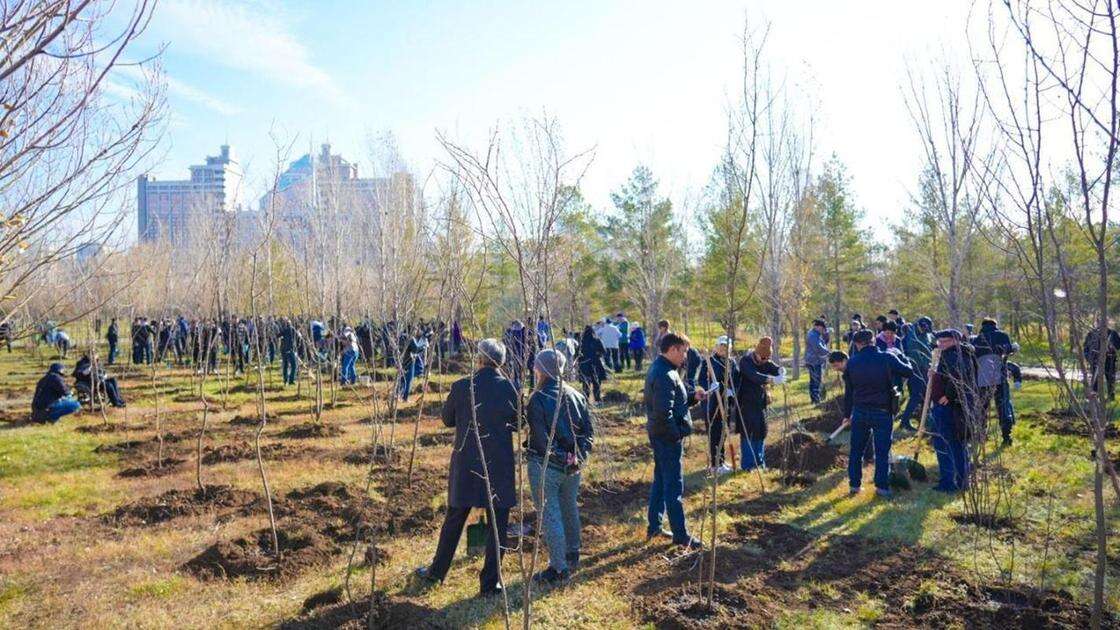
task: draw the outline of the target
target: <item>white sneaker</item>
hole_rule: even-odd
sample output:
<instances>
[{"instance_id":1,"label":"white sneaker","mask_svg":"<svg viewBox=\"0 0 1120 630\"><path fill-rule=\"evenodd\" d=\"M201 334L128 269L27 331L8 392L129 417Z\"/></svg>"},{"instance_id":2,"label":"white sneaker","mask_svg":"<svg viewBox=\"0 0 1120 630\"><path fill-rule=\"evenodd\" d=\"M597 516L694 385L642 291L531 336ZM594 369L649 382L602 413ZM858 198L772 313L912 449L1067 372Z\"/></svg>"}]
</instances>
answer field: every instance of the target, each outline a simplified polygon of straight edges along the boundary
<instances>
[{"instance_id":1,"label":"white sneaker","mask_svg":"<svg viewBox=\"0 0 1120 630\"><path fill-rule=\"evenodd\" d=\"M732 472L732 468L726 464L723 464L714 470L717 475L722 475L727 474Z\"/></svg>"}]
</instances>

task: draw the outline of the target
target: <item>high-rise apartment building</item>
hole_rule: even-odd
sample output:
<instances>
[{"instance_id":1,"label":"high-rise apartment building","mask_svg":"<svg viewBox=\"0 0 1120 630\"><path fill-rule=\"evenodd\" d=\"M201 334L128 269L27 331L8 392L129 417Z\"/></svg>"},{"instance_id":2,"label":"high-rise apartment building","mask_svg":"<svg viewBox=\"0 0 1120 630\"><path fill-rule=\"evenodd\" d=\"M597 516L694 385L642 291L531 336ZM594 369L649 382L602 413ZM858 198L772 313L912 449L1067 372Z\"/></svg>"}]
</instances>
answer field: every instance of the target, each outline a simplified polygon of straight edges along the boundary
<instances>
[{"instance_id":1,"label":"high-rise apartment building","mask_svg":"<svg viewBox=\"0 0 1120 630\"><path fill-rule=\"evenodd\" d=\"M161 181L146 175L139 176L137 184L138 202L138 238L143 242L164 240L176 243L185 243L200 221L237 212L241 210L242 172L228 145L222 145L218 156L207 156L204 164L190 166L190 179Z\"/></svg>"}]
</instances>

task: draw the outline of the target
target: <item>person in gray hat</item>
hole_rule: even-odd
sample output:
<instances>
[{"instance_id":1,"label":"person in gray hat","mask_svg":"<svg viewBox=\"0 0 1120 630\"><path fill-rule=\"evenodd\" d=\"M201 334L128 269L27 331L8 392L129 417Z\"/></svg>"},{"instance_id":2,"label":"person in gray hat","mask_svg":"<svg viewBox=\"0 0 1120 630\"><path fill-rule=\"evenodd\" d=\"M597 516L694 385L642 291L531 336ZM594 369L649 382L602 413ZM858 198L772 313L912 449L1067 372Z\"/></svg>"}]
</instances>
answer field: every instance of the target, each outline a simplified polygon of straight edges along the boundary
<instances>
[{"instance_id":1,"label":"person in gray hat","mask_svg":"<svg viewBox=\"0 0 1120 630\"><path fill-rule=\"evenodd\" d=\"M491 526L487 527L487 542L484 565L480 577L480 595L498 594L504 588L499 579L500 549L505 548L509 511L517 502L515 487L515 462L513 439L517 424L518 394L513 384L501 374L499 367L505 362L505 346L495 339L484 339L477 344L476 372L453 383L442 409L442 420L446 426L456 428L455 441L451 456L448 485L448 505L432 565L417 570L418 577L429 582L442 582L448 572L464 527L472 508L485 508ZM493 512L490 511L489 496L493 496Z\"/></svg>"},{"instance_id":2,"label":"person in gray hat","mask_svg":"<svg viewBox=\"0 0 1120 630\"><path fill-rule=\"evenodd\" d=\"M534 365L537 387L530 398L527 409L528 435L525 444L528 472L534 502L541 512L542 532L549 551L549 567L533 577L538 582L565 582L578 566L580 551L580 521L577 501L581 477L580 470L594 444L594 429L586 398L567 384L560 385L567 360L559 351L546 349L537 354Z\"/></svg>"}]
</instances>

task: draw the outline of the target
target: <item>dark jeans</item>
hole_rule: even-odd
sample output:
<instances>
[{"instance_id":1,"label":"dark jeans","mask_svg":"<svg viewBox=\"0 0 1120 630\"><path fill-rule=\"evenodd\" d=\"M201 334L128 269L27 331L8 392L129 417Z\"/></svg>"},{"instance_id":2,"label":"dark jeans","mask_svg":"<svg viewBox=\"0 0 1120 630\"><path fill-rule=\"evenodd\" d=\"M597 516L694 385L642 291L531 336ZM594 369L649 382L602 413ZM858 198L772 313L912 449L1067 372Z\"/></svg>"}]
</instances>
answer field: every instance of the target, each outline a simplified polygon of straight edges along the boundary
<instances>
[{"instance_id":1,"label":"dark jeans","mask_svg":"<svg viewBox=\"0 0 1120 630\"><path fill-rule=\"evenodd\" d=\"M765 458L765 444L764 439L753 439L746 433L740 433L740 469L746 471L753 470L756 468L766 469Z\"/></svg>"},{"instance_id":2,"label":"dark jeans","mask_svg":"<svg viewBox=\"0 0 1120 630\"><path fill-rule=\"evenodd\" d=\"M108 342L109 348L107 362L108 366L114 364L116 357L118 353L118 342L111 340Z\"/></svg>"},{"instance_id":3,"label":"dark jeans","mask_svg":"<svg viewBox=\"0 0 1120 630\"><path fill-rule=\"evenodd\" d=\"M298 360L295 351L290 350L282 352L282 371L284 384L295 384L297 376L298 366Z\"/></svg>"},{"instance_id":4,"label":"dark jeans","mask_svg":"<svg viewBox=\"0 0 1120 630\"><path fill-rule=\"evenodd\" d=\"M617 373L621 372L622 367L621 364L618 347L606 348L607 356L606 358L608 366L612 368Z\"/></svg>"},{"instance_id":5,"label":"dark jeans","mask_svg":"<svg viewBox=\"0 0 1120 630\"><path fill-rule=\"evenodd\" d=\"M714 412L709 412L708 431L709 448L710 466L714 468L724 464L725 458L724 459L723 439L725 424L718 409Z\"/></svg>"},{"instance_id":6,"label":"dark jeans","mask_svg":"<svg viewBox=\"0 0 1120 630\"><path fill-rule=\"evenodd\" d=\"M908 394L908 399L907 404L900 418L900 424L903 426L911 425L911 418L917 413L921 413L921 408L924 403L924 398L926 387L926 382L922 375L916 370L907 380ZM922 425L924 421L923 417L917 419L918 427Z\"/></svg>"},{"instance_id":7,"label":"dark jeans","mask_svg":"<svg viewBox=\"0 0 1120 630\"><path fill-rule=\"evenodd\" d=\"M939 466L939 482L936 489L953 492L967 488L970 462L967 447L959 438L956 431L951 408L946 405L936 404L931 411L932 443Z\"/></svg>"},{"instance_id":8,"label":"dark jeans","mask_svg":"<svg viewBox=\"0 0 1120 630\"><path fill-rule=\"evenodd\" d=\"M981 412L983 418L987 423L989 404L994 400L1003 439L1009 438L1015 421L1014 416L1014 410L1010 398L1010 390L1008 382L1005 380L994 386L980 388L980 393L982 405Z\"/></svg>"},{"instance_id":9,"label":"dark jeans","mask_svg":"<svg viewBox=\"0 0 1120 630\"><path fill-rule=\"evenodd\" d=\"M598 403L601 399L600 386L600 379L598 374L594 365L580 365L580 379L584 396L589 398L593 395L594 401Z\"/></svg>"},{"instance_id":10,"label":"dark jeans","mask_svg":"<svg viewBox=\"0 0 1120 630\"><path fill-rule=\"evenodd\" d=\"M448 572L464 528L472 509L468 507L449 507L446 512L434 558L429 568L430 576L442 581ZM507 547L507 536L509 508L496 508L494 512L498 535L497 545L494 540L494 527L488 524L485 559L480 578L480 591L491 590L498 586L499 570L499 547L503 549Z\"/></svg>"},{"instance_id":11,"label":"dark jeans","mask_svg":"<svg viewBox=\"0 0 1120 630\"><path fill-rule=\"evenodd\" d=\"M683 471L682 467L683 449L681 442L672 443L657 438L649 437L654 459L654 470L650 493L648 509L648 533L655 533L661 530L662 515L667 513L674 543L680 544L690 540L685 520L682 498L684 489Z\"/></svg>"},{"instance_id":12,"label":"dark jeans","mask_svg":"<svg viewBox=\"0 0 1120 630\"><path fill-rule=\"evenodd\" d=\"M892 416L885 410L858 406L853 409L848 473L850 488L861 488L863 456L869 439L873 438L875 451L874 456L875 463L874 482L877 489L889 490L889 460L892 430Z\"/></svg>"},{"instance_id":13,"label":"dark jeans","mask_svg":"<svg viewBox=\"0 0 1120 630\"><path fill-rule=\"evenodd\" d=\"M1113 399L1115 395L1115 386L1117 367L1117 362L1116 357L1106 356L1105 365L1105 379L1108 398ZM1098 391L1097 361L1093 361L1090 366L1092 377L1092 391Z\"/></svg>"},{"instance_id":14,"label":"dark jeans","mask_svg":"<svg viewBox=\"0 0 1120 630\"><path fill-rule=\"evenodd\" d=\"M629 369L631 365L631 354L627 345L624 343L620 345L620 357L623 368Z\"/></svg>"},{"instance_id":15,"label":"dark jeans","mask_svg":"<svg viewBox=\"0 0 1120 630\"><path fill-rule=\"evenodd\" d=\"M821 385L823 369L823 364L821 365L806 365L809 375L809 390L811 402L816 403L821 402Z\"/></svg>"},{"instance_id":16,"label":"dark jeans","mask_svg":"<svg viewBox=\"0 0 1120 630\"><path fill-rule=\"evenodd\" d=\"M632 349L631 352L634 362L634 367L635 371L640 372L642 369L642 364L644 357L644 349Z\"/></svg>"}]
</instances>

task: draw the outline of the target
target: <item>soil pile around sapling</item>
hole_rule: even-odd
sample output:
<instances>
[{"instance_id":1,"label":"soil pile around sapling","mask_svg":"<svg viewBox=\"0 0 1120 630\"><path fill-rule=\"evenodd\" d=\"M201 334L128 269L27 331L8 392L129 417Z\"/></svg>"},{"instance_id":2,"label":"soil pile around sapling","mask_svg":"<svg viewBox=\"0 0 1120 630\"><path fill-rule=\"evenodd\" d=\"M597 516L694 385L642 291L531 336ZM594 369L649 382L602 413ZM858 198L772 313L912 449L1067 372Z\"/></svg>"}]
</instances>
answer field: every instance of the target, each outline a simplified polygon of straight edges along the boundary
<instances>
[{"instance_id":1,"label":"soil pile around sapling","mask_svg":"<svg viewBox=\"0 0 1120 630\"><path fill-rule=\"evenodd\" d=\"M214 513L220 517L224 517L250 509L261 497L255 492L237 489L227 485L207 485L201 491L196 488L171 490L155 497L143 498L119 507L112 512L102 516L102 520L110 524L122 526L138 526L160 523L184 516Z\"/></svg>"},{"instance_id":2,"label":"soil pile around sapling","mask_svg":"<svg viewBox=\"0 0 1120 630\"><path fill-rule=\"evenodd\" d=\"M716 629L762 627L775 616L774 611L766 611L762 601L753 597L749 602L744 596L722 585L716 585L710 607L708 601L706 588L702 594L699 588L679 588L659 596L639 600L635 608L643 618L653 622L655 628L668 630L690 630L702 628Z\"/></svg>"},{"instance_id":3,"label":"soil pile around sapling","mask_svg":"<svg viewBox=\"0 0 1120 630\"><path fill-rule=\"evenodd\" d=\"M93 449L95 453L106 454L106 453L127 454L133 453L146 444L147 440L130 440L121 442L101 444Z\"/></svg>"},{"instance_id":4,"label":"soil pile around sapling","mask_svg":"<svg viewBox=\"0 0 1120 630\"><path fill-rule=\"evenodd\" d=\"M248 442L222 444L215 447L205 447L203 453L202 464L211 465L220 463L241 461L256 458L256 450L253 444ZM298 454L297 450L285 444L275 443L261 444L261 453L264 458L270 460L276 460L288 458Z\"/></svg>"},{"instance_id":5,"label":"soil pile around sapling","mask_svg":"<svg viewBox=\"0 0 1120 630\"><path fill-rule=\"evenodd\" d=\"M444 630L456 627L443 620L443 614L439 610L402 599L389 596L379 590L373 595L372 628L404 628L426 630ZM370 626L370 601L367 597L353 603L340 602L308 609L300 617L283 622L278 626L282 630L325 630L329 629L362 630Z\"/></svg>"},{"instance_id":6,"label":"soil pile around sapling","mask_svg":"<svg viewBox=\"0 0 1120 630\"><path fill-rule=\"evenodd\" d=\"M165 457L162 461L156 460L149 461L137 466L124 469L117 473L117 476L123 478L156 478L161 477L175 473L181 470L186 461L185 459L177 458Z\"/></svg>"},{"instance_id":7,"label":"soil pile around sapling","mask_svg":"<svg viewBox=\"0 0 1120 630\"><path fill-rule=\"evenodd\" d=\"M843 417L839 410L830 410L807 420L802 421L802 427L808 431L813 432L817 432L830 434L840 427L843 421Z\"/></svg>"},{"instance_id":8,"label":"soil pile around sapling","mask_svg":"<svg viewBox=\"0 0 1120 630\"><path fill-rule=\"evenodd\" d=\"M450 432L439 432L441 433L425 434L418 436L418 444L423 447L443 446L453 444L455 440L455 434Z\"/></svg>"},{"instance_id":9,"label":"soil pile around sapling","mask_svg":"<svg viewBox=\"0 0 1120 630\"><path fill-rule=\"evenodd\" d=\"M108 423L102 423L80 426L75 428L75 431L86 434L99 434L121 432L129 430L129 426L122 423L110 422Z\"/></svg>"},{"instance_id":10,"label":"soil pile around sapling","mask_svg":"<svg viewBox=\"0 0 1120 630\"><path fill-rule=\"evenodd\" d=\"M228 421L228 424L236 426L250 426L255 427L260 424L260 416L257 414L238 414ZM281 419L280 415L272 414L266 414L266 419L268 424L278 423Z\"/></svg>"},{"instance_id":11,"label":"soil pile around sapling","mask_svg":"<svg viewBox=\"0 0 1120 630\"><path fill-rule=\"evenodd\" d=\"M823 439L814 434L795 431L782 440L765 447L765 462L768 467L779 469L788 473L821 473L838 465L840 457L839 449L825 443Z\"/></svg>"},{"instance_id":12,"label":"soil pile around sapling","mask_svg":"<svg viewBox=\"0 0 1120 630\"><path fill-rule=\"evenodd\" d=\"M993 531L1014 531L1017 527L1018 522L1014 517L1003 515L998 515L986 512L982 513L968 512L955 512L950 515L953 520L959 524L964 525L971 525Z\"/></svg>"},{"instance_id":13,"label":"soil pile around sapling","mask_svg":"<svg viewBox=\"0 0 1120 630\"><path fill-rule=\"evenodd\" d=\"M611 405L628 404L631 402L631 396L625 392L617 390L609 390L603 394L602 399L603 403Z\"/></svg>"},{"instance_id":14,"label":"soil pile around sapling","mask_svg":"<svg viewBox=\"0 0 1120 630\"><path fill-rule=\"evenodd\" d=\"M361 448L352 450L346 453L343 457L343 461L349 464L358 465L368 465L372 460L381 463L385 463L397 460L397 448L381 444L375 445L367 445Z\"/></svg>"},{"instance_id":15,"label":"soil pile around sapling","mask_svg":"<svg viewBox=\"0 0 1120 630\"><path fill-rule=\"evenodd\" d=\"M303 424L294 425L285 429L278 434L279 438L290 439L306 439L335 437L343 434L343 430L338 426L321 423L301 423Z\"/></svg>"},{"instance_id":16,"label":"soil pile around sapling","mask_svg":"<svg viewBox=\"0 0 1120 630\"><path fill-rule=\"evenodd\" d=\"M1088 421L1074 411L1066 409L1057 409L1038 415L1029 416L1041 423L1043 430L1050 433L1060 435L1075 435L1092 439L1092 434ZM1114 438L1120 436L1120 432L1115 422L1105 426L1105 438Z\"/></svg>"},{"instance_id":17,"label":"soil pile around sapling","mask_svg":"<svg viewBox=\"0 0 1120 630\"><path fill-rule=\"evenodd\" d=\"M277 526L277 538L279 549L278 557L273 555L271 529L265 528L231 541L219 541L185 564L183 568L197 577L207 579L231 579L241 577L248 579L279 579L291 577L327 561L337 550L337 546L305 523L286 522Z\"/></svg>"}]
</instances>

